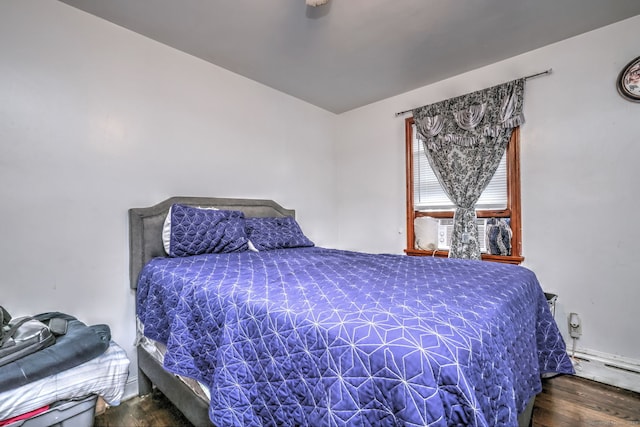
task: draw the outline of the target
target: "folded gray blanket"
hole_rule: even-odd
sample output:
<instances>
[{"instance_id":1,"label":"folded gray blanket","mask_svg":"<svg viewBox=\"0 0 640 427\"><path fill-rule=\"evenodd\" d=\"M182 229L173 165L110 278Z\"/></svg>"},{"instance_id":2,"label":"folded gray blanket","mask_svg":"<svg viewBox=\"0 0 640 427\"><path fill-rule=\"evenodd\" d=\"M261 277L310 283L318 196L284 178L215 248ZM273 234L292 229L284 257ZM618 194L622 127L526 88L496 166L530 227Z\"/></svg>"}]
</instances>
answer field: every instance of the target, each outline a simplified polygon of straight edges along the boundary
<instances>
[{"instance_id":1,"label":"folded gray blanket","mask_svg":"<svg viewBox=\"0 0 640 427\"><path fill-rule=\"evenodd\" d=\"M55 344L0 367L0 392L7 391L71 368L81 364L104 353L108 347L111 339L110 329L108 325L103 324L90 326L86 325L72 316L62 313L44 313L34 318L41 316L62 318L68 321L66 334L57 337Z\"/></svg>"}]
</instances>

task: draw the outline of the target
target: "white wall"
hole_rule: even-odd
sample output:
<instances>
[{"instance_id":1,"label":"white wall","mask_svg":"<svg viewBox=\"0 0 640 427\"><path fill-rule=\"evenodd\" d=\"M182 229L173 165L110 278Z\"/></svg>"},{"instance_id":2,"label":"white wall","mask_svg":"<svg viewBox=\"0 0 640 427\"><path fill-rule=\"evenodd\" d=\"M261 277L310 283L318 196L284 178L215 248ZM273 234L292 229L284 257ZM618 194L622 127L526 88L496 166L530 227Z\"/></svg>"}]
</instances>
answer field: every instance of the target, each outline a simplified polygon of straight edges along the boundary
<instances>
[{"instance_id":1,"label":"white wall","mask_svg":"<svg viewBox=\"0 0 640 427\"><path fill-rule=\"evenodd\" d=\"M305 233L320 245L335 244L333 196L333 146L335 115L116 26L54 0L3 0L0 4L0 269L0 302L14 315L56 310L71 313L87 323L109 323L114 339L132 356L134 337L134 294L129 290L127 209L150 205L174 195L268 198L296 211Z\"/></svg>"},{"instance_id":2,"label":"white wall","mask_svg":"<svg viewBox=\"0 0 640 427\"><path fill-rule=\"evenodd\" d=\"M565 335L568 312L579 312L583 322L583 334L577 347L640 360L640 329L637 316L640 293L638 271L640 228L634 225L639 210L640 158L640 104L629 102L618 96L615 85L616 77L624 65L639 54L637 42L640 37L640 15L631 19L340 115L336 145L337 193L340 244L343 248L367 251L401 253L405 246L405 186L404 119L394 117L394 113L452 97L552 68L552 75L529 80L526 85L525 114L527 122L522 128L521 173L524 265L535 271L544 289L559 294L556 318Z\"/></svg>"}]
</instances>

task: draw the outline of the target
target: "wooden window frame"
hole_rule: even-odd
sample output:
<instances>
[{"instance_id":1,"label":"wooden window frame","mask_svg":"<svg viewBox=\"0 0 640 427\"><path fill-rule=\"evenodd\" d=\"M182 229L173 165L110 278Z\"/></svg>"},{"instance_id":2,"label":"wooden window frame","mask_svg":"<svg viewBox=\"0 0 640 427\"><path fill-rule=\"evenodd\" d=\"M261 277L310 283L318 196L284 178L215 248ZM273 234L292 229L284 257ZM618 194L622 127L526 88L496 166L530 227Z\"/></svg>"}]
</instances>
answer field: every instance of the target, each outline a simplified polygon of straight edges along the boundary
<instances>
[{"instance_id":1,"label":"wooden window frame","mask_svg":"<svg viewBox=\"0 0 640 427\"><path fill-rule=\"evenodd\" d=\"M479 218L494 217L511 217L510 225L512 232L512 255L508 256L481 254L482 260L515 264L519 264L525 259L522 255L521 226L520 165L520 128L516 127L513 131L507 147L507 208L503 210L478 210L476 213ZM453 211L440 211L422 212L414 210L413 155L413 127L414 121L411 116L405 120L406 168L406 192L407 248L404 253L413 256L425 256L448 257L448 250L431 251L415 249L414 219L418 216L429 216L437 218L453 218Z\"/></svg>"}]
</instances>

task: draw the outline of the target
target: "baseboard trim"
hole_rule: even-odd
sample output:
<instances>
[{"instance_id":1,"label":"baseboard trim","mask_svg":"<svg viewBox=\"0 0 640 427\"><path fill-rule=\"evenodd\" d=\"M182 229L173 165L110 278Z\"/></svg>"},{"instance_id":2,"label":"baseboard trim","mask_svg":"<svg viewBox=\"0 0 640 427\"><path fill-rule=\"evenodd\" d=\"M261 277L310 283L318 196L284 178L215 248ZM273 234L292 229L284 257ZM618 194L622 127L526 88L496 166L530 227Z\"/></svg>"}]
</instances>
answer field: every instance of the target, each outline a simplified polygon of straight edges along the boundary
<instances>
[{"instance_id":1,"label":"baseboard trim","mask_svg":"<svg viewBox=\"0 0 640 427\"><path fill-rule=\"evenodd\" d=\"M123 397L121 400L123 401L136 397L138 394L138 379L139 378L135 377L134 378L130 378L125 385L125 387Z\"/></svg>"},{"instance_id":2,"label":"baseboard trim","mask_svg":"<svg viewBox=\"0 0 640 427\"><path fill-rule=\"evenodd\" d=\"M577 376L640 393L640 360L614 355L588 349L581 349L575 351L572 355Z\"/></svg>"}]
</instances>

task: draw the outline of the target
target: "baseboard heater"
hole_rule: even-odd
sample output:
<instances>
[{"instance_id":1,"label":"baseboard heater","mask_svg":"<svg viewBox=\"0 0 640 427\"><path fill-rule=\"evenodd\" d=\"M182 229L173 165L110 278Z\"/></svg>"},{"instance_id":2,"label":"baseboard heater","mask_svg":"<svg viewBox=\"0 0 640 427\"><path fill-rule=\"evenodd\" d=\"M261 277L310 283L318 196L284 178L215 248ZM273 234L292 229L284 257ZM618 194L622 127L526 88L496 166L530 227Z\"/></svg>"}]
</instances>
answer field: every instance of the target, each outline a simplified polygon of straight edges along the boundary
<instances>
[{"instance_id":1,"label":"baseboard heater","mask_svg":"<svg viewBox=\"0 0 640 427\"><path fill-rule=\"evenodd\" d=\"M598 352L583 349L575 352L572 356L577 376L586 378L603 383L630 390L640 392L640 361L605 354Z\"/></svg>"}]
</instances>

